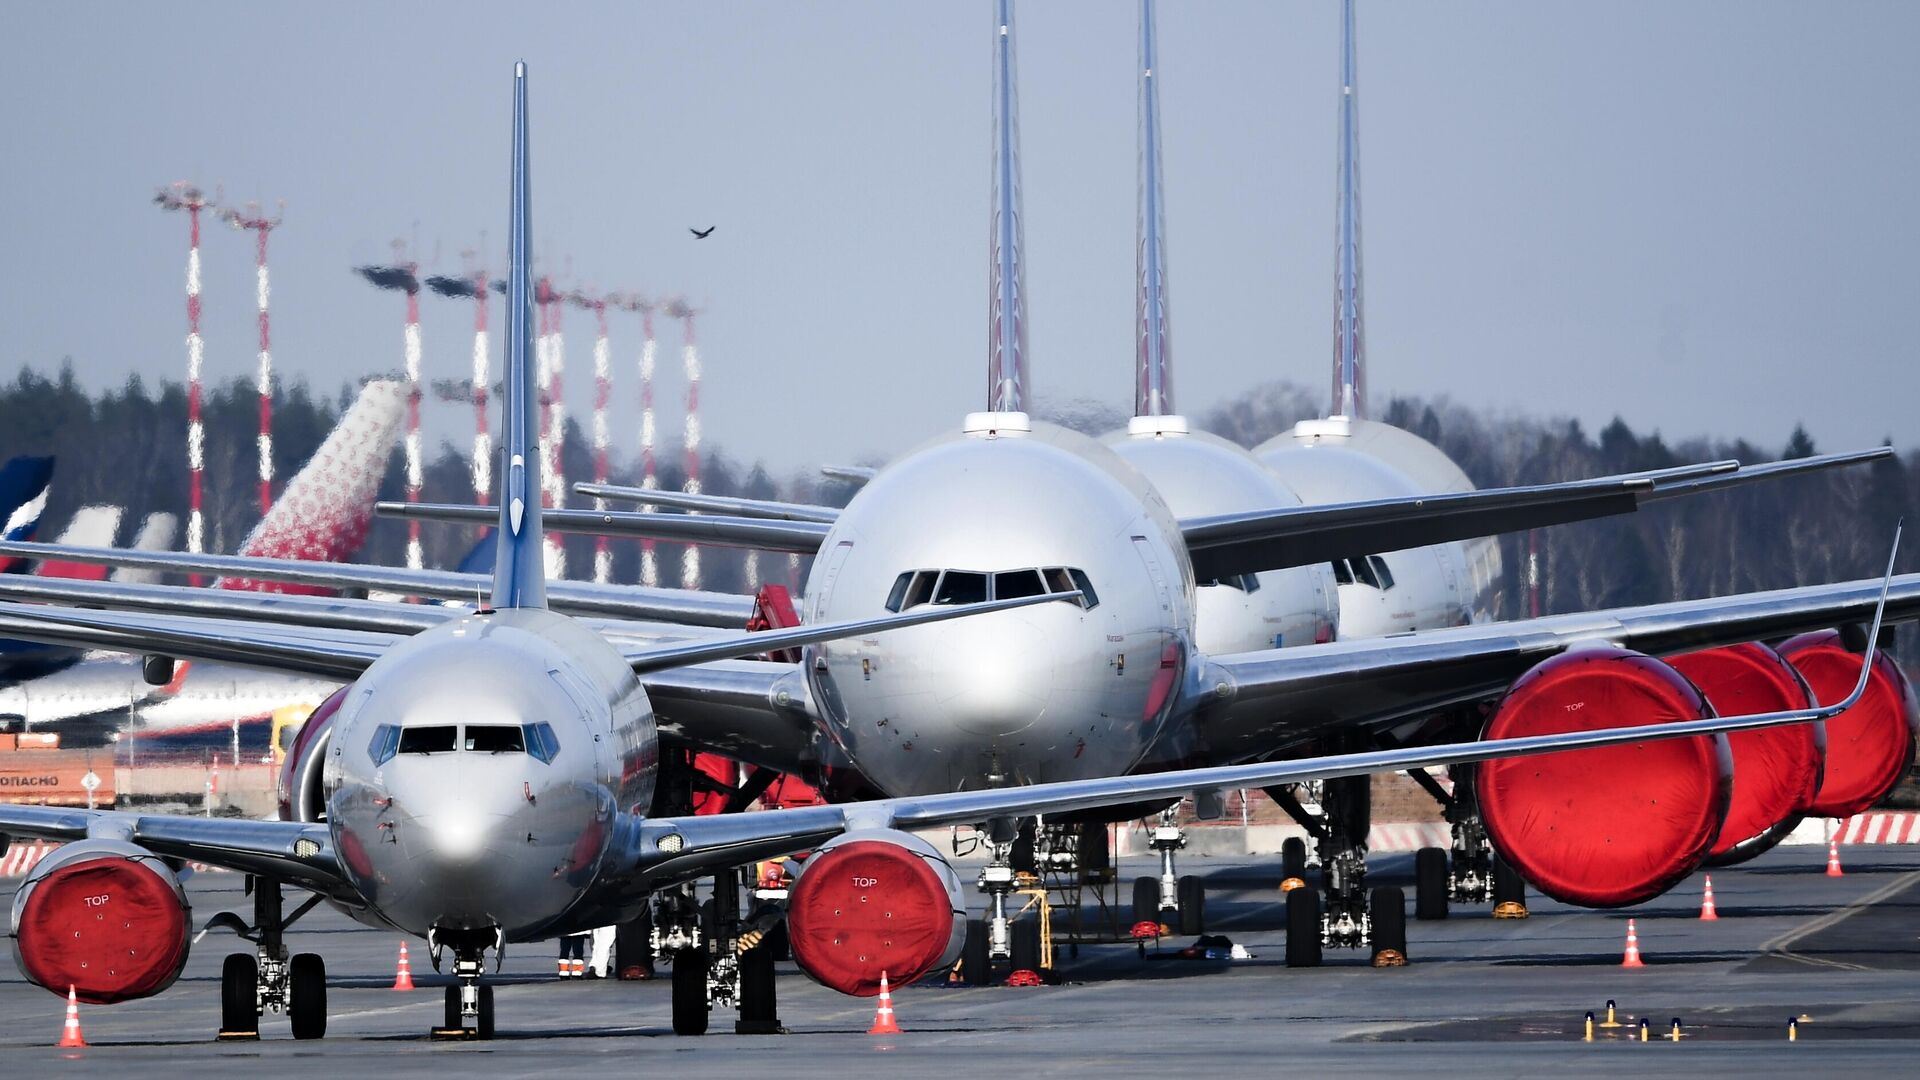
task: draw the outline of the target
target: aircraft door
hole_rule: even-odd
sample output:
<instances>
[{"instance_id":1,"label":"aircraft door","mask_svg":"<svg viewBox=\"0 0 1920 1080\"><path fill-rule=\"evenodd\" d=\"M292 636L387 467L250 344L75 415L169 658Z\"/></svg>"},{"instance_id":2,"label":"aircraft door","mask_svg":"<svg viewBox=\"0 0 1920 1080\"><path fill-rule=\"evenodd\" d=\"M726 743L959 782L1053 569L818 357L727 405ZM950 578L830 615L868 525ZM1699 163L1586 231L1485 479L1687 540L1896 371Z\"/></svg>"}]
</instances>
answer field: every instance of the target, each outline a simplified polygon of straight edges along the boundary
<instances>
[{"instance_id":1,"label":"aircraft door","mask_svg":"<svg viewBox=\"0 0 1920 1080\"><path fill-rule=\"evenodd\" d=\"M835 583L849 556L854 545L852 541L843 540L836 544L819 570L817 587L811 588L806 599L807 607L812 611L810 621L821 621L830 602Z\"/></svg>"},{"instance_id":2,"label":"aircraft door","mask_svg":"<svg viewBox=\"0 0 1920 1080\"><path fill-rule=\"evenodd\" d=\"M1162 612L1170 617L1173 613L1168 582L1165 574L1146 537L1136 535L1131 538L1136 552L1143 562L1154 587L1157 600Z\"/></svg>"}]
</instances>

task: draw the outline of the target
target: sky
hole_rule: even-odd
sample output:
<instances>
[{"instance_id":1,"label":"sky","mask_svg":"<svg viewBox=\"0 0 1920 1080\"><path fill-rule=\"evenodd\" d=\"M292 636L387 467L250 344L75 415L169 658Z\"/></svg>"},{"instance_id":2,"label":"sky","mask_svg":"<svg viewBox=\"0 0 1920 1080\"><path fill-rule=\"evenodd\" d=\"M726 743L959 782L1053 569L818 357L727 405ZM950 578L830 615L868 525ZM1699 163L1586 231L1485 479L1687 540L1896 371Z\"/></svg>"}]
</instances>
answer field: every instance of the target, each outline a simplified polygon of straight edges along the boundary
<instances>
[{"instance_id":1,"label":"sky","mask_svg":"<svg viewBox=\"0 0 1920 1080\"><path fill-rule=\"evenodd\" d=\"M69 359L88 386L184 376L186 220L151 205L156 187L180 178L286 208L271 251L276 366L324 390L402 365L402 301L350 273L407 240L428 271L459 272L465 249L504 258L511 62L530 63L535 247L543 269L580 288L685 297L698 307L706 439L784 475L824 462L888 458L985 407L991 2L507 4L296 5L9 5L1 9L14 103L0 114L0 213L11 248L3 373ZM1775 447L1802 421L1823 449L1920 440L1911 412L1920 395L1920 136L1919 4L1707 0L1609 3L1360 1L1358 12L1362 215L1370 392L1378 404L1396 392L1601 425L1615 415L1670 436L1740 436ZM1159 17L1175 404L1198 415L1261 382L1287 378L1324 392L1331 355L1338 3L1161 2ZM1136 179L1136 7L1124 0L1029 0L1016 13L1032 382L1041 404L1087 397L1130 408ZM222 226L204 239L204 332L209 379L250 374L255 366L252 245ZM429 296L422 303L427 378L464 377L471 352L471 309ZM637 318L612 323L616 453L638 447ZM591 315L567 312L567 398L576 415L591 404ZM667 349L658 384L664 444L676 444L685 379ZM470 412L444 405L429 412L429 443L470 438Z\"/></svg>"}]
</instances>

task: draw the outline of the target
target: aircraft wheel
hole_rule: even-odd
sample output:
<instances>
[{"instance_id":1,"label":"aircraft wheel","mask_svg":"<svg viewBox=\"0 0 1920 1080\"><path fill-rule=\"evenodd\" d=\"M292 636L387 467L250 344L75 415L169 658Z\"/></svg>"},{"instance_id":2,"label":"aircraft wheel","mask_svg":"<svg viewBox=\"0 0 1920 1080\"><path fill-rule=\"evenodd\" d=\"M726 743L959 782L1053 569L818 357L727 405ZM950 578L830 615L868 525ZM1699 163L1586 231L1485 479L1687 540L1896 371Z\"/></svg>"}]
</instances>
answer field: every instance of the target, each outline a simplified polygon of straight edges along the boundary
<instances>
[{"instance_id":1,"label":"aircraft wheel","mask_svg":"<svg viewBox=\"0 0 1920 1080\"><path fill-rule=\"evenodd\" d=\"M961 970L967 985L977 987L989 985L991 978L991 964L989 958L989 936L985 921L980 919L968 920L966 936L963 946Z\"/></svg>"},{"instance_id":2,"label":"aircraft wheel","mask_svg":"<svg viewBox=\"0 0 1920 1080\"><path fill-rule=\"evenodd\" d=\"M778 1018L776 987L776 956L771 941L764 941L757 946L742 953L739 960L740 998L738 1012L742 1030L778 1030Z\"/></svg>"},{"instance_id":3,"label":"aircraft wheel","mask_svg":"<svg viewBox=\"0 0 1920 1080\"><path fill-rule=\"evenodd\" d=\"M1177 890L1180 930L1183 935L1198 935L1205 932L1204 908L1205 904L1205 888L1203 880L1194 875L1186 875L1178 879Z\"/></svg>"},{"instance_id":4,"label":"aircraft wheel","mask_svg":"<svg viewBox=\"0 0 1920 1080\"><path fill-rule=\"evenodd\" d=\"M327 1023L327 991L324 961L318 954L302 953L291 957L289 972L289 997L288 1010L293 1037L297 1040L319 1039L325 1035Z\"/></svg>"},{"instance_id":5,"label":"aircraft wheel","mask_svg":"<svg viewBox=\"0 0 1920 1080\"><path fill-rule=\"evenodd\" d=\"M1028 971L1039 973L1042 969L1042 945L1040 927L1037 919L1015 920L1010 927L1011 970L1016 971Z\"/></svg>"},{"instance_id":6,"label":"aircraft wheel","mask_svg":"<svg viewBox=\"0 0 1920 1080\"><path fill-rule=\"evenodd\" d=\"M651 943L651 916L649 910L633 919L618 925L616 931L613 960L614 975L623 980L636 980L650 977L653 970L654 960Z\"/></svg>"},{"instance_id":7,"label":"aircraft wheel","mask_svg":"<svg viewBox=\"0 0 1920 1080\"><path fill-rule=\"evenodd\" d=\"M443 1017L445 1029L452 1030L462 1028L463 1022L460 986L456 983L445 988Z\"/></svg>"},{"instance_id":8,"label":"aircraft wheel","mask_svg":"<svg viewBox=\"0 0 1920 1080\"><path fill-rule=\"evenodd\" d=\"M1295 878L1305 880L1307 861L1307 850L1304 840L1298 837L1289 837L1283 841L1281 852L1282 879Z\"/></svg>"},{"instance_id":9,"label":"aircraft wheel","mask_svg":"<svg viewBox=\"0 0 1920 1080\"><path fill-rule=\"evenodd\" d=\"M235 953L227 956L223 964L221 982L221 1032L228 1034L256 1033L258 1029L258 964L253 954Z\"/></svg>"},{"instance_id":10,"label":"aircraft wheel","mask_svg":"<svg viewBox=\"0 0 1920 1080\"><path fill-rule=\"evenodd\" d=\"M1157 877L1141 877L1134 880L1133 901L1134 918L1136 922L1151 922L1157 925L1161 920L1161 913L1159 903L1159 882Z\"/></svg>"},{"instance_id":11,"label":"aircraft wheel","mask_svg":"<svg viewBox=\"0 0 1920 1080\"><path fill-rule=\"evenodd\" d=\"M710 1004L708 990L710 959L704 945L675 952L672 965L672 1008L674 1033L683 1036L706 1035L710 1019Z\"/></svg>"},{"instance_id":12,"label":"aircraft wheel","mask_svg":"<svg viewBox=\"0 0 1920 1080\"><path fill-rule=\"evenodd\" d=\"M1526 885L1518 871L1496 854L1493 858L1493 900L1496 907L1507 902L1512 902L1525 905Z\"/></svg>"},{"instance_id":13,"label":"aircraft wheel","mask_svg":"<svg viewBox=\"0 0 1920 1080\"><path fill-rule=\"evenodd\" d=\"M483 984L478 987L478 1013L476 1031L477 1038L483 1040L492 1040L495 1034L495 1020L494 989L491 985Z\"/></svg>"},{"instance_id":14,"label":"aircraft wheel","mask_svg":"<svg viewBox=\"0 0 1920 1080\"><path fill-rule=\"evenodd\" d=\"M1374 966L1403 966L1407 957L1407 943L1405 897L1402 889L1394 887L1381 887L1373 890L1370 897L1370 918Z\"/></svg>"},{"instance_id":15,"label":"aircraft wheel","mask_svg":"<svg viewBox=\"0 0 1920 1080\"><path fill-rule=\"evenodd\" d=\"M1288 967L1306 967L1319 966L1322 958L1322 936L1320 898L1319 890L1312 887L1295 888L1286 894L1287 935L1286 944L1286 962Z\"/></svg>"},{"instance_id":16,"label":"aircraft wheel","mask_svg":"<svg viewBox=\"0 0 1920 1080\"><path fill-rule=\"evenodd\" d=\"M1418 850L1415 858L1416 890L1415 917L1420 920L1440 920L1448 917L1450 884L1447 850L1436 847L1426 847Z\"/></svg>"}]
</instances>

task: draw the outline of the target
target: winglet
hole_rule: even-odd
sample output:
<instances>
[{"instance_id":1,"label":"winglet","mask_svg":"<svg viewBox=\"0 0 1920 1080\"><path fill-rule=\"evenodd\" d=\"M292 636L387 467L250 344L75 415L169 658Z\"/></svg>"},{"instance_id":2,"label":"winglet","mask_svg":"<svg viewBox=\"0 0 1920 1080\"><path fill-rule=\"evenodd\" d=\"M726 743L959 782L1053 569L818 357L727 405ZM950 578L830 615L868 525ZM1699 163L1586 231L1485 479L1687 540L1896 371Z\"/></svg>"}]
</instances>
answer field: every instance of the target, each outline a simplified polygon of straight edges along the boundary
<instances>
[{"instance_id":1,"label":"winglet","mask_svg":"<svg viewBox=\"0 0 1920 1080\"><path fill-rule=\"evenodd\" d=\"M506 326L507 359L504 386L500 476L498 545L491 602L495 608L546 608L542 542L537 407L532 335L533 291L531 276L527 96L527 70L524 61L515 65Z\"/></svg>"},{"instance_id":2,"label":"winglet","mask_svg":"<svg viewBox=\"0 0 1920 1080\"><path fill-rule=\"evenodd\" d=\"M1899 548L1905 520L1901 518L1897 523L1887 566L1871 623L1859 678L1855 688L1836 710L1836 714L1850 708L1864 696L1874 668L1886 603L1895 572Z\"/></svg>"}]
</instances>

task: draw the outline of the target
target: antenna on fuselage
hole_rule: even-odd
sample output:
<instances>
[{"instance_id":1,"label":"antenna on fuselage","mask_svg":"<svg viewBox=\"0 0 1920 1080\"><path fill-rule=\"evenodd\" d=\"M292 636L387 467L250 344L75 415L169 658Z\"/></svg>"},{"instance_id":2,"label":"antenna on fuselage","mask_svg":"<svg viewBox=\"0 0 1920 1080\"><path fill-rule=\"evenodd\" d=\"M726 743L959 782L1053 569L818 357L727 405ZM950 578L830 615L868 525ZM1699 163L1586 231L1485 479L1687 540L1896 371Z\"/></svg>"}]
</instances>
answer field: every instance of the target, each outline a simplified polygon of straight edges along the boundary
<instances>
[{"instance_id":1,"label":"antenna on fuselage","mask_svg":"<svg viewBox=\"0 0 1920 1080\"><path fill-rule=\"evenodd\" d=\"M533 289L531 274L526 64L516 63L514 86L508 273L506 283L506 361L504 385L500 480L500 513L491 606L497 608L546 608L542 536L536 385L532 361Z\"/></svg>"},{"instance_id":2,"label":"antenna on fuselage","mask_svg":"<svg viewBox=\"0 0 1920 1080\"><path fill-rule=\"evenodd\" d=\"M1137 238L1137 317L1136 416L1160 416L1174 414L1169 358L1168 299L1165 260L1165 217L1161 194L1162 172L1157 81L1157 46L1153 0L1140 0L1140 78L1138 94L1139 140L1139 214Z\"/></svg>"},{"instance_id":3,"label":"antenna on fuselage","mask_svg":"<svg viewBox=\"0 0 1920 1080\"><path fill-rule=\"evenodd\" d=\"M1027 407L1027 332L1024 308L1023 217L1021 211L1018 135L1017 92L1015 85L1012 0L998 0L995 36L994 123L992 198L990 221L990 305L988 410L996 412L1021 412Z\"/></svg>"},{"instance_id":4,"label":"antenna on fuselage","mask_svg":"<svg viewBox=\"0 0 1920 1080\"><path fill-rule=\"evenodd\" d=\"M1361 247L1359 222L1356 57L1354 0L1342 0L1342 91L1340 105L1337 216L1335 325L1331 415L1362 419L1365 413L1364 336L1362 312Z\"/></svg>"}]
</instances>

